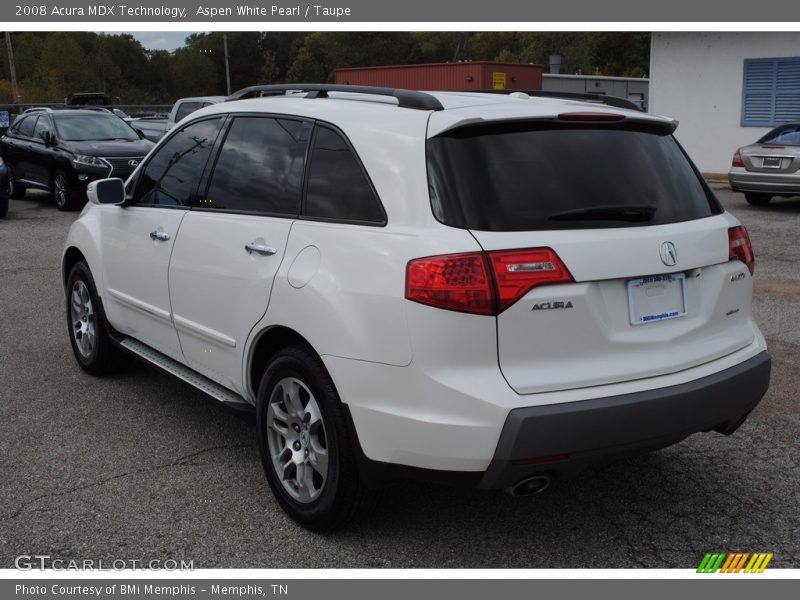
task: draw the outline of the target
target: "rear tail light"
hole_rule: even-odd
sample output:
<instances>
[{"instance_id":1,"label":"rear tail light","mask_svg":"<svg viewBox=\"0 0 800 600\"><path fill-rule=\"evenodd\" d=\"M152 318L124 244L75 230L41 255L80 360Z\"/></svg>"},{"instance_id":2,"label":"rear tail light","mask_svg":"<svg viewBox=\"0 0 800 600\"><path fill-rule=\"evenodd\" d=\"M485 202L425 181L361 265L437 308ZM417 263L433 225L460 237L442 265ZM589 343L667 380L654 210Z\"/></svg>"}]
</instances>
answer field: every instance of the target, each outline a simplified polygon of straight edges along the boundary
<instances>
[{"instance_id":1,"label":"rear tail light","mask_svg":"<svg viewBox=\"0 0 800 600\"><path fill-rule=\"evenodd\" d=\"M752 276L753 275L755 262L753 250L746 229L742 226L733 227L728 229L729 249L729 260L739 260L747 266Z\"/></svg>"},{"instance_id":2,"label":"rear tail light","mask_svg":"<svg viewBox=\"0 0 800 600\"><path fill-rule=\"evenodd\" d=\"M744 167L744 164L742 160L741 153L740 149L737 149L734 154L732 161L732 167Z\"/></svg>"},{"instance_id":3,"label":"rear tail light","mask_svg":"<svg viewBox=\"0 0 800 600\"><path fill-rule=\"evenodd\" d=\"M570 282L575 281L555 252L548 247L522 250L509 250L445 255L410 260L407 267L406 286L406 298L427 305L462 312L485 315L496 315L504 311L532 289L540 285Z\"/></svg>"},{"instance_id":4,"label":"rear tail light","mask_svg":"<svg viewBox=\"0 0 800 600\"><path fill-rule=\"evenodd\" d=\"M535 287L545 284L553 284L573 281L572 276L553 250L549 248L540 248L525 250L494 251L488 253L494 276L497 290L498 313L502 312Z\"/></svg>"},{"instance_id":5,"label":"rear tail light","mask_svg":"<svg viewBox=\"0 0 800 600\"><path fill-rule=\"evenodd\" d=\"M406 283L406 298L424 304L455 311L486 315L494 314L494 301L492 287L485 255L481 252L445 255L412 260L407 264Z\"/></svg>"}]
</instances>

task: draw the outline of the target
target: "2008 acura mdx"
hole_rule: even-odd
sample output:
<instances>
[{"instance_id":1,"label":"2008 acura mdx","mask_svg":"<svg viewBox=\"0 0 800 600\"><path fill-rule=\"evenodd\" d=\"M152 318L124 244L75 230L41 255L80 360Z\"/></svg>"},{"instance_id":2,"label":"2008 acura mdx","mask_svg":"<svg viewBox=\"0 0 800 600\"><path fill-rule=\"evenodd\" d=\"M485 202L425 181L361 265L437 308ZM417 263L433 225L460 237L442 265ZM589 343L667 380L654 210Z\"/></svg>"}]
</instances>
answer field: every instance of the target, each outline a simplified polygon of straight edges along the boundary
<instances>
[{"instance_id":1,"label":"2008 acura mdx","mask_svg":"<svg viewBox=\"0 0 800 600\"><path fill-rule=\"evenodd\" d=\"M245 89L234 100L202 109L184 120L151 152L126 183L112 178L89 185L90 203L70 230L62 260L69 334L78 364L93 375L112 371L125 353L137 355L228 404L256 408L259 445L267 478L278 502L297 521L313 529L339 525L357 512L375 483L394 475L441 479L523 494L539 491L552 479L609 456L664 447L698 431L734 432L766 392L771 368L765 342L751 315L753 253L745 228L719 204L673 136L674 121L631 110L566 99L296 84Z\"/></svg>"}]
</instances>

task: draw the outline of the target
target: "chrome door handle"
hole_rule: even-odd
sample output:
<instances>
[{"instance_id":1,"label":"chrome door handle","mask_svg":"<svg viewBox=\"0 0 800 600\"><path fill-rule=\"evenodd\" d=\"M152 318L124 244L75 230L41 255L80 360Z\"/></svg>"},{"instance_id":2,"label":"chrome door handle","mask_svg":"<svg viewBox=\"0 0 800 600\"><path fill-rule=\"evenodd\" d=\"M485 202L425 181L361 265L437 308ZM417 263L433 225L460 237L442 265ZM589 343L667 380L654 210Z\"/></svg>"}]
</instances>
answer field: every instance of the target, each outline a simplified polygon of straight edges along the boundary
<instances>
[{"instance_id":1,"label":"chrome door handle","mask_svg":"<svg viewBox=\"0 0 800 600\"><path fill-rule=\"evenodd\" d=\"M273 255L277 253L277 250L273 247L264 244L250 243L245 245L245 249L250 255L254 252L263 255Z\"/></svg>"},{"instance_id":2,"label":"chrome door handle","mask_svg":"<svg viewBox=\"0 0 800 600\"><path fill-rule=\"evenodd\" d=\"M170 235L163 231L157 230L156 231L152 231L149 235L151 239L159 241L167 241L170 239Z\"/></svg>"}]
</instances>

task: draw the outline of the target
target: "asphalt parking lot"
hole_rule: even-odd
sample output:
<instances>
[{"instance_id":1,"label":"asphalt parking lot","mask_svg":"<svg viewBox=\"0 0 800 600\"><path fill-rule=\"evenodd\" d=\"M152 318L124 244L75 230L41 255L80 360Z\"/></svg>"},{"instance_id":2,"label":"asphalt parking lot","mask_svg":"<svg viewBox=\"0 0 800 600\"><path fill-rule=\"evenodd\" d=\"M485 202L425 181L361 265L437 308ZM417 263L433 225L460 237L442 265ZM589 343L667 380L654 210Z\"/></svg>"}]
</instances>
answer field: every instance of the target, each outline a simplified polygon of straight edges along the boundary
<instances>
[{"instance_id":1,"label":"asphalt parking lot","mask_svg":"<svg viewBox=\"0 0 800 600\"><path fill-rule=\"evenodd\" d=\"M59 269L61 245L75 213L59 213L45 193L11 203L8 217L0 225L0 568L12 567L18 554L37 554L75 560L194 560L194 568L403 567L567 568L696 567L706 550L774 552L771 567L800 567L800 259L800 198L774 201L768 207L750 208L741 196L716 185L720 200L748 227L756 255L755 315L769 342L774 371L770 391L748 421L731 438L714 433L693 436L672 448L586 471L580 478L557 484L538 497L517 499L498 493L402 482L388 491L372 514L345 531L320 536L303 530L286 517L270 494L260 465L252 420L235 414L185 384L137 364L123 374L105 379L90 378L75 365L67 336Z\"/></svg>"}]
</instances>

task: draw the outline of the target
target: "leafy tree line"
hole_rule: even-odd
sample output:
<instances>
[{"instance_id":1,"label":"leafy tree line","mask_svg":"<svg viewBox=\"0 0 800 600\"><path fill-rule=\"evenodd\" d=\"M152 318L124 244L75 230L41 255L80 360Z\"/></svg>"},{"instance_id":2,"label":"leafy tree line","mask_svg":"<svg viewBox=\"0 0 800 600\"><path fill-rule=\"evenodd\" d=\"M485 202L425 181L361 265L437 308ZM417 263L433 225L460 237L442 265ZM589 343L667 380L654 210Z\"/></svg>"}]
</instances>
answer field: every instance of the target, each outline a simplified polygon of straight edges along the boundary
<instances>
[{"instance_id":1,"label":"leafy tree line","mask_svg":"<svg viewBox=\"0 0 800 600\"><path fill-rule=\"evenodd\" d=\"M575 73L646 77L649 64L650 34L640 32L328 32L234 32L228 34L231 86L233 90L258 83L307 82L331 82L334 68L396 64L485 60L547 64L549 54L562 54L562 73ZM172 52L146 49L131 34L113 35L88 32L21 32L11 34L20 93L24 102L59 102L72 93L80 91L103 91L127 104L168 103L179 97L198 95L225 94L226 88L222 32L196 33L188 36L184 46ZM5 42L1 36L2 52L0 59L0 103L13 102Z\"/></svg>"}]
</instances>

